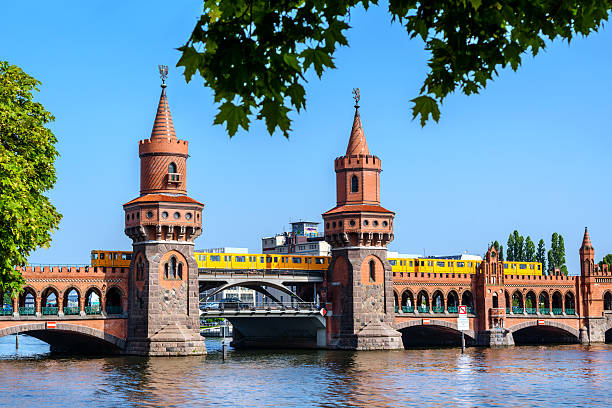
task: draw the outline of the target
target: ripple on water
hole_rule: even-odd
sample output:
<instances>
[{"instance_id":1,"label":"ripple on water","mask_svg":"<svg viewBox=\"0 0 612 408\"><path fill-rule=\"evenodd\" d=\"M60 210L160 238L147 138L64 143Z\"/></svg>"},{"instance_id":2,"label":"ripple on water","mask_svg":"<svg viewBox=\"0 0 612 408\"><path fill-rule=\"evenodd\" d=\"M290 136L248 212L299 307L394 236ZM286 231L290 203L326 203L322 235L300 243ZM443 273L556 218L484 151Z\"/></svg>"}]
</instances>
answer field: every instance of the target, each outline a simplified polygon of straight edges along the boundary
<instances>
[{"instance_id":1,"label":"ripple on water","mask_svg":"<svg viewBox=\"0 0 612 408\"><path fill-rule=\"evenodd\" d=\"M0 338L0 406L38 405L43 406L156 406L257 406L266 407L289 406L354 407L420 406L435 407L552 406L560 403L571 406L612 406L609 387L612 382L612 345L586 347L578 345L541 347L520 347L505 349L471 348L463 355L456 349L413 350L385 352L295 351L230 351L227 362L221 360L219 339L207 340L209 356L175 358L107 357L68 358L49 354L48 346L28 336L21 336L19 352L15 352L14 336Z\"/></svg>"}]
</instances>

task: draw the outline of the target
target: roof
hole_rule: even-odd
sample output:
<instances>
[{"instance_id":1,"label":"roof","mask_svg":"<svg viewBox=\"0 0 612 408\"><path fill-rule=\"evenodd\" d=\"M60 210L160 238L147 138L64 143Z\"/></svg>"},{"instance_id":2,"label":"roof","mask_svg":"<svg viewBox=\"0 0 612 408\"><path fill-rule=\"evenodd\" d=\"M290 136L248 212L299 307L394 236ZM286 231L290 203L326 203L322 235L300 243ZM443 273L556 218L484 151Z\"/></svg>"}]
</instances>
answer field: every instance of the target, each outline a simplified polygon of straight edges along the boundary
<instances>
[{"instance_id":1,"label":"roof","mask_svg":"<svg viewBox=\"0 0 612 408\"><path fill-rule=\"evenodd\" d=\"M165 84L163 84L161 94L155 119L151 135L151 140L162 139L170 139L175 140L177 139L174 127L167 100L165 89Z\"/></svg>"},{"instance_id":2,"label":"roof","mask_svg":"<svg viewBox=\"0 0 612 408\"><path fill-rule=\"evenodd\" d=\"M322 214L324 215L328 215L345 212L365 212L386 213L393 214L395 213L382 207L378 205L364 205L361 204L357 205L348 205L338 206Z\"/></svg>"},{"instance_id":3,"label":"roof","mask_svg":"<svg viewBox=\"0 0 612 408\"><path fill-rule=\"evenodd\" d=\"M205 205L187 196L182 195L174 196L167 195L161 194L148 194L132 200L125 204L124 206L137 203L160 202L168 202L189 203L201 205Z\"/></svg>"},{"instance_id":4,"label":"roof","mask_svg":"<svg viewBox=\"0 0 612 408\"><path fill-rule=\"evenodd\" d=\"M355 112L354 120L349 141L346 152L346 156L359 155L368 155L370 154L360 118L359 111L357 106Z\"/></svg>"}]
</instances>

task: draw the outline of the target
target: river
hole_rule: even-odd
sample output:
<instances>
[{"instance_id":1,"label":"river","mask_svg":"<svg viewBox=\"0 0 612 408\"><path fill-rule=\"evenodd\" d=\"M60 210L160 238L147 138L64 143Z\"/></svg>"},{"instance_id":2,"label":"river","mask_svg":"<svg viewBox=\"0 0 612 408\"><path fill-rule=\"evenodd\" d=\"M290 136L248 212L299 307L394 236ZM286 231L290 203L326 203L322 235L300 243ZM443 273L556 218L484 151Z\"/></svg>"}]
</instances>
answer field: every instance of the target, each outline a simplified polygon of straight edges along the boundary
<instances>
[{"instance_id":1,"label":"river","mask_svg":"<svg viewBox=\"0 0 612 408\"><path fill-rule=\"evenodd\" d=\"M122 406L205 407L209 406L252 407L344 406L373 407L409 406L432 407L567 406L612 407L612 345L583 346L575 345L519 347L501 349L468 348L465 355L455 348L424 349L386 352L294 351L229 351L227 361L222 360L220 339L207 339L208 356L179 358L99 357L80 358L50 355L48 346L30 336L20 336L19 350L15 351L15 336L0 337L0 406L19 407L27 405L39 407L115 407Z\"/></svg>"}]
</instances>

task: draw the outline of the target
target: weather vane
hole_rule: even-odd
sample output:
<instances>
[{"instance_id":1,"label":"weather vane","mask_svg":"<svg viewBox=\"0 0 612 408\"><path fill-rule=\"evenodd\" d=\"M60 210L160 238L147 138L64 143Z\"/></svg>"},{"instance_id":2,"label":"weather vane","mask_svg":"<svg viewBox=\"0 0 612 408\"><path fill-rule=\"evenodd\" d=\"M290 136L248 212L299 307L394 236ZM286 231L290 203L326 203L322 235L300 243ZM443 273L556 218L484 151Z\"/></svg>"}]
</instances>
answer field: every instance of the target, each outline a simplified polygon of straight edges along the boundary
<instances>
[{"instance_id":1,"label":"weather vane","mask_svg":"<svg viewBox=\"0 0 612 408\"><path fill-rule=\"evenodd\" d=\"M158 65L158 67L161 79L162 79L162 86L165 86L165 82L167 78L168 72L168 66L166 65Z\"/></svg>"},{"instance_id":2,"label":"weather vane","mask_svg":"<svg viewBox=\"0 0 612 408\"><path fill-rule=\"evenodd\" d=\"M359 108L360 93L360 89L358 88L353 88L353 90L352 92L354 96L353 97L355 101L355 108Z\"/></svg>"}]
</instances>

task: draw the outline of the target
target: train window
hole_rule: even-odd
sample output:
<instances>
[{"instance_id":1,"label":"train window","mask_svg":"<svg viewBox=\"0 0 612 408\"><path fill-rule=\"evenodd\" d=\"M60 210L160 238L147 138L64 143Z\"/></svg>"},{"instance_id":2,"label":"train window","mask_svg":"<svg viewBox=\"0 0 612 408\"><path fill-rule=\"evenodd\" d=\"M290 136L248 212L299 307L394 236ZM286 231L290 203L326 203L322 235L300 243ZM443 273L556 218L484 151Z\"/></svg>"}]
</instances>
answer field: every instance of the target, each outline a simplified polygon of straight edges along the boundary
<instances>
[{"instance_id":1,"label":"train window","mask_svg":"<svg viewBox=\"0 0 612 408\"><path fill-rule=\"evenodd\" d=\"M293 257L292 260L293 263L302 263L302 259L298 257Z\"/></svg>"},{"instance_id":2,"label":"train window","mask_svg":"<svg viewBox=\"0 0 612 408\"><path fill-rule=\"evenodd\" d=\"M210 261L218 261L216 262L220 261L220 256L218 255L211 255L210 257Z\"/></svg>"},{"instance_id":3,"label":"train window","mask_svg":"<svg viewBox=\"0 0 612 408\"><path fill-rule=\"evenodd\" d=\"M238 262L245 262L245 256L237 256L236 255L235 260Z\"/></svg>"},{"instance_id":4,"label":"train window","mask_svg":"<svg viewBox=\"0 0 612 408\"><path fill-rule=\"evenodd\" d=\"M122 260L126 260L127 259L127 255L125 254L121 254L121 258Z\"/></svg>"},{"instance_id":5,"label":"train window","mask_svg":"<svg viewBox=\"0 0 612 408\"><path fill-rule=\"evenodd\" d=\"M104 253L100 253L100 259L103 260L104 260L105 253L104 255Z\"/></svg>"},{"instance_id":6,"label":"train window","mask_svg":"<svg viewBox=\"0 0 612 408\"><path fill-rule=\"evenodd\" d=\"M322 258L315 258L315 263L318 264L324 264L324 261L326 261Z\"/></svg>"},{"instance_id":7,"label":"train window","mask_svg":"<svg viewBox=\"0 0 612 408\"><path fill-rule=\"evenodd\" d=\"M537 267L538 271L539 270L541 269L541 265L538 264Z\"/></svg>"},{"instance_id":8,"label":"train window","mask_svg":"<svg viewBox=\"0 0 612 408\"><path fill-rule=\"evenodd\" d=\"M534 265L530 265L530 269L534 269Z\"/></svg>"},{"instance_id":9,"label":"train window","mask_svg":"<svg viewBox=\"0 0 612 408\"><path fill-rule=\"evenodd\" d=\"M278 262L278 257L274 257L274 262Z\"/></svg>"},{"instance_id":10,"label":"train window","mask_svg":"<svg viewBox=\"0 0 612 408\"><path fill-rule=\"evenodd\" d=\"M413 261L409 261L409 266L412 267L413 265Z\"/></svg>"},{"instance_id":11,"label":"train window","mask_svg":"<svg viewBox=\"0 0 612 408\"><path fill-rule=\"evenodd\" d=\"M98 258L98 253L92 253L92 259L97 260Z\"/></svg>"},{"instance_id":12,"label":"train window","mask_svg":"<svg viewBox=\"0 0 612 408\"><path fill-rule=\"evenodd\" d=\"M465 265L465 263L463 262L457 262L457 267L464 267Z\"/></svg>"},{"instance_id":13,"label":"train window","mask_svg":"<svg viewBox=\"0 0 612 408\"><path fill-rule=\"evenodd\" d=\"M504 269L508 269L508 265L506 262L504 265Z\"/></svg>"},{"instance_id":14,"label":"train window","mask_svg":"<svg viewBox=\"0 0 612 408\"><path fill-rule=\"evenodd\" d=\"M424 261L421 261L421 265L419 266L424 266L425 265Z\"/></svg>"},{"instance_id":15,"label":"train window","mask_svg":"<svg viewBox=\"0 0 612 408\"><path fill-rule=\"evenodd\" d=\"M525 264L520 264L519 267L521 269L527 269L527 265Z\"/></svg>"},{"instance_id":16,"label":"train window","mask_svg":"<svg viewBox=\"0 0 612 408\"><path fill-rule=\"evenodd\" d=\"M448 266L451 267L453 267L453 262L449 262Z\"/></svg>"},{"instance_id":17,"label":"train window","mask_svg":"<svg viewBox=\"0 0 612 408\"><path fill-rule=\"evenodd\" d=\"M229 261L231 260L231 256L224 256L224 261Z\"/></svg>"},{"instance_id":18,"label":"train window","mask_svg":"<svg viewBox=\"0 0 612 408\"><path fill-rule=\"evenodd\" d=\"M266 263L271 263L272 261L272 257L267 257L266 259Z\"/></svg>"},{"instance_id":19,"label":"train window","mask_svg":"<svg viewBox=\"0 0 612 408\"><path fill-rule=\"evenodd\" d=\"M398 263L397 262L396 260L389 260L390 265L394 266Z\"/></svg>"},{"instance_id":20,"label":"train window","mask_svg":"<svg viewBox=\"0 0 612 408\"><path fill-rule=\"evenodd\" d=\"M266 259L262 256L261 258L260 256L260 263L264 263L264 259Z\"/></svg>"},{"instance_id":21,"label":"train window","mask_svg":"<svg viewBox=\"0 0 612 408\"><path fill-rule=\"evenodd\" d=\"M128 257L125 259L130 260L132 259L132 255L133 254L129 253L125 256Z\"/></svg>"},{"instance_id":22,"label":"train window","mask_svg":"<svg viewBox=\"0 0 612 408\"><path fill-rule=\"evenodd\" d=\"M437 264L438 267L443 267L445 266L445 262L441 261L438 261Z\"/></svg>"}]
</instances>

